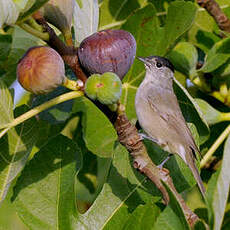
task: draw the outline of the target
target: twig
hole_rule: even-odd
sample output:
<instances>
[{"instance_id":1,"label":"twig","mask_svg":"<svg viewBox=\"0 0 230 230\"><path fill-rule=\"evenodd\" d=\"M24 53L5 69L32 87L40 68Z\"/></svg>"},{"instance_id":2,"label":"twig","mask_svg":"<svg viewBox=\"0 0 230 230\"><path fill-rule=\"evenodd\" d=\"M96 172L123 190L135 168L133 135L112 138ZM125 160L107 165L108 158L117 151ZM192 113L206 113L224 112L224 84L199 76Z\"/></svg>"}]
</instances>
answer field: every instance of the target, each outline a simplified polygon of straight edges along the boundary
<instances>
[{"instance_id":1,"label":"twig","mask_svg":"<svg viewBox=\"0 0 230 230\"><path fill-rule=\"evenodd\" d=\"M118 114L117 119L115 123L115 127L117 131L120 143L126 147L130 154L133 158L133 167L139 170L140 172L145 174L156 186L161 192L163 196L164 201L167 205L169 202L169 196L164 186L161 181L164 181L174 194L181 206L188 222L192 227L199 220L198 216L190 210L181 196L176 190L172 180L167 169L163 168L161 169L156 166L148 155L147 151L138 134L136 127L132 124L130 122L126 116L123 105L118 105Z\"/></svg>"},{"instance_id":2,"label":"twig","mask_svg":"<svg viewBox=\"0 0 230 230\"><path fill-rule=\"evenodd\" d=\"M72 99L83 96L85 94L81 91L73 91L66 93L52 99L32 109L27 112L16 118L11 122L0 127L2 129L3 129L0 133L0 138L11 128L12 128L20 124L36 115L49 108L53 106Z\"/></svg>"},{"instance_id":3,"label":"twig","mask_svg":"<svg viewBox=\"0 0 230 230\"><path fill-rule=\"evenodd\" d=\"M49 37L49 34L47 33L43 33L35 29L29 25L23 22L24 23L20 23L19 26L23 29L29 33L34 35L39 38L45 41L48 41Z\"/></svg>"},{"instance_id":4,"label":"twig","mask_svg":"<svg viewBox=\"0 0 230 230\"><path fill-rule=\"evenodd\" d=\"M49 40L47 42L50 46L51 47L55 49L62 57L66 64L68 64L78 78L79 79L83 82L85 83L87 79L87 77L86 75L81 68L78 58L77 52L77 48L69 46L68 46L60 40L54 31L48 24L41 14L39 12L35 12L37 13L33 14L33 18L43 27L44 31L48 32L49 36Z\"/></svg>"},{"instance_id":5,"label":"twig","mask_svg":"<svg viewBox=\"0 0 230 230\"><path fill-rule=\"evenodd\" d=\"M230 21L223 11L222 10L218 4L215 0L197 0L197 3L202 7L206 9L209 14L213 17L217 24L220 29L226 32L230 33Z\"/></svg>"},{"instance_id":6,"label":"twig","mask_svg":"<svg viewBox=\"0 0 230 230\"><path fill-rule=\"evenodd\" d=\"M227 137L230 133L230 125L227 126L227 127L218 138L210 148L201 161L200 166L202 168L207 164L210 159L217 149Z\"/></svg>"}]
</instances>

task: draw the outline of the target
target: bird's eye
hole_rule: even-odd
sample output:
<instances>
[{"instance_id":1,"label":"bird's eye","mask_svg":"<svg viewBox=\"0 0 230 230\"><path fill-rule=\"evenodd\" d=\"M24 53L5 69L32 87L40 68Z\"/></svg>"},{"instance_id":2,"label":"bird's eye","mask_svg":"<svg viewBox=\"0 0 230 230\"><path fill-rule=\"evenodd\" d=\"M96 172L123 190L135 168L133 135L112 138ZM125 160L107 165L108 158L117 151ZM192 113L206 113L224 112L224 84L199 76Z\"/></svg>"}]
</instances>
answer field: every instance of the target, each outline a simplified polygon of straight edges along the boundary
<instances>
[{"instance_id":1,"label":"bird's eye","mask_svg":"<svg viewBox=\"0 0 230 230\"><path fill-rule=\"evenodd\" d=\"M162 64L158 62L157 61L156 65L158 68L162 67Z\"/></svg>"}]
</instances>

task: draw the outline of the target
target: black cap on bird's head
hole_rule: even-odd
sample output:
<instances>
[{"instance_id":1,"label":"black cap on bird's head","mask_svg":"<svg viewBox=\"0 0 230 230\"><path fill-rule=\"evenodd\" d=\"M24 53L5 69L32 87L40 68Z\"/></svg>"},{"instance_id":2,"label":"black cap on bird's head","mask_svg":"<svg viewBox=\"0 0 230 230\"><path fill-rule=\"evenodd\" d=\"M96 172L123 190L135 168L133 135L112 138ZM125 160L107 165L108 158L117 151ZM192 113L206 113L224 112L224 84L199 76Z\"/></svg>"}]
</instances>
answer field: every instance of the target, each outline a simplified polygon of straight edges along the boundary
<instances>
[{"instance_id":1,"label":"black cap on bird's head","mask_svg":"<svg viewBox=\"0 0 230 230\"><path fill-rule=\"evenodd\" d=\"M145 63L146 66L156 65L155 66L160 69L162 67L168 67L173 73L174 71L174 67L172 63L166 58L158 56L150 56L148 57L138 57L139 60Z\"/></svg>"}]
</instances>

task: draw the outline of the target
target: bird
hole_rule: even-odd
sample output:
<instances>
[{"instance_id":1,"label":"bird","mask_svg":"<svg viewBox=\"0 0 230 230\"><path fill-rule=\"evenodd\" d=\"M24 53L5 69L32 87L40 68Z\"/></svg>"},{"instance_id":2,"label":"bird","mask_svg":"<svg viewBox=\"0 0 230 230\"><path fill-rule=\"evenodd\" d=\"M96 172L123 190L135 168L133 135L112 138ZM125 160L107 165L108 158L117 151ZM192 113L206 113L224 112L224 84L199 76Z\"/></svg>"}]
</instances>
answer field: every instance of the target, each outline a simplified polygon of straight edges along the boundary
<instances>
[{"instance_id":1,"label":"bird","mask_svg":"<svg viewBox=\"0 0 230 230\"><path fill-rule=\"evenodd\" d=\"M168 156L160 165L161 166L174 154L178 154L190 169L197 183L203 197L205 197L205 189L198 170L195 163L196 156L196 152L200 153L200 152L189 129L181 111L177 98L173 90L174 68L173 64L166 58L158 56L151 56L147 57L138 57L139 60L143 62L146 70L144 78L137 90L135 98L135 108L138 121L140 126L143 130L145 134L141 134L141 138L147 138L154 142L170 154Z\"/></svg>"}]
</instances>

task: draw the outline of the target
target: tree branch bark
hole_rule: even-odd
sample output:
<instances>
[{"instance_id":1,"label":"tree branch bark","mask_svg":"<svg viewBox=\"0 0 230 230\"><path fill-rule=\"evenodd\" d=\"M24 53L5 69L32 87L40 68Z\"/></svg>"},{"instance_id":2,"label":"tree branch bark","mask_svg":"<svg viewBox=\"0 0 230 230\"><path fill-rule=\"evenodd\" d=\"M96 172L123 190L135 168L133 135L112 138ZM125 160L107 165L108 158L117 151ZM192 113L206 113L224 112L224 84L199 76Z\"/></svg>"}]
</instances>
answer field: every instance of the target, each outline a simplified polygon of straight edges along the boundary
<instances>
[{"instance_id":1,"label":"tree branch bark","mask_svg":"<svg viewBox=\"0 0 230 230\"><path fill-rule=\"evenodd\" d=\"M213 17L217 24L220 29L226 32L230 33L230 21L229 19L221 9L217 2L214 0L197 0L197 3L202 7L206 9L209 14Z\"/></svg>"}]
</instances>

